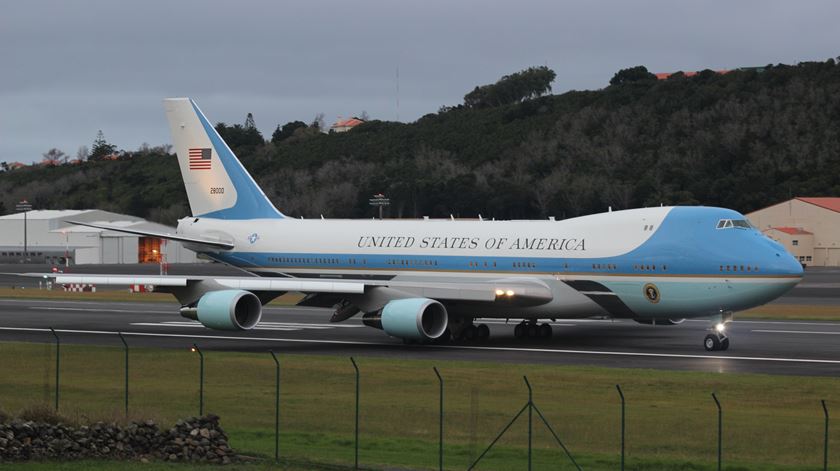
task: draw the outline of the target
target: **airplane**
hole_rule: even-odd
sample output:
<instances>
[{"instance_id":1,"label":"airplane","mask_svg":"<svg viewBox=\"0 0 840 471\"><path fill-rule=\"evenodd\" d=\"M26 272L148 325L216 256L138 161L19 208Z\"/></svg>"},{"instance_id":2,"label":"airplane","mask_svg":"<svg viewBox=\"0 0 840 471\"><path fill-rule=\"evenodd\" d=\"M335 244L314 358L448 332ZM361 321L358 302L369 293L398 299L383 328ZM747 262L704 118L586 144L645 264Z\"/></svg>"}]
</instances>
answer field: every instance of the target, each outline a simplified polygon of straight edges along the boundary
<instances>
[{"instance_id":1,"label":"airplane","mask_svg":"<svg viewBox=\"0 0 840 471\"><path fill-rule=\"evenodd\" d=\"M277 210L191 98L170 98L164 104L192 215L179 220L175 233L157 233L90 223L76 224L176 241L208 258L243 269L243 276L152 276L48 274L58 283L93 283L101 285L153 285L155 291L172 293L181 304L180 314L215 330L250 330L260 322L263 305L288 291L305 294L299 305L334 308L331 322L341 322L360 314L362 322L406 343L434 343L450 341L481 341L489 337L489 327L479 322L483 318L522 320L513 329L516 338L549 338L553 328L542 320L596 318L631 319L643 324L676 325L688 318L708 318L709 332L702 341L706 351L727 350L730 342L725 329L735 312L768 303L794 287L803 277L803 267L778 243L761 234L743 215L733 210L713 207L653 207L612 211L562 220L391 220L297 219Z\"/></svg>"}]
</instances>

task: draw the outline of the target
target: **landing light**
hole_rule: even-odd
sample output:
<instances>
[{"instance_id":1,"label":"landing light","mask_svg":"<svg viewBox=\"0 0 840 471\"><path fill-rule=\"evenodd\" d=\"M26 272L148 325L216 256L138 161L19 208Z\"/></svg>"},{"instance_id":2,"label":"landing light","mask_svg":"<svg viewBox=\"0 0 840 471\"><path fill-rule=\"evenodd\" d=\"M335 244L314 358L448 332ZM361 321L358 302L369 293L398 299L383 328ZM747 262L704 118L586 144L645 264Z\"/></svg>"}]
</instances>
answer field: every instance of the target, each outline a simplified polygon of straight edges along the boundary
<instances>
[{"instance_id":1,"label":"landing light","mask_svg":"<svg viewBox=\"0 0 840 471\"><path fill-rule=\"evenodd\" d=\"M513 290L507 290L505 294L509 297L511 297L515 294Z\"/></svg>"},{"instance_id":2,"label":"landing light","mask_svg":"<svg viewBox=\"0 0 840 471\"><path fill-rule=\"evenodd\" d=\"M721 333L724 332L726 327L724 323L718 323L715 327L715 329L716 331Z\"/></svg>"},{"instance_id":3,"label":"landing light","mask_svg":"<svg viewBox=\"0 0 840 471\"><path fill-rule=\"evenodd\" d=\"M505 291L500 289L497 289L495 292L496 296L503 296L505 293Z\"/></svg>"}]
</instances>

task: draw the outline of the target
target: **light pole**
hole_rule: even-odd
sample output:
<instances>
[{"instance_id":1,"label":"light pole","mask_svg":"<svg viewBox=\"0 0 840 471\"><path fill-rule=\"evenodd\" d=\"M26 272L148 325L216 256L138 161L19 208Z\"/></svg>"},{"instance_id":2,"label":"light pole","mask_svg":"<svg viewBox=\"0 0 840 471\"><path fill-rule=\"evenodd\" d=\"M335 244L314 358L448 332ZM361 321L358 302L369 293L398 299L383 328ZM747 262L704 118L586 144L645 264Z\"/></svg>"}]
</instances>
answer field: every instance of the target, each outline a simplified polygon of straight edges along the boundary
<instances>
[{"instance_id":1,"label":"light pole","mask_svg":"<svg viewBox=\"0 0 840 471\"><path fill-rule=\"evenodd\" d=\"M15 207L16 211L23 212L24 218L24 260L28 255L28 249L27 226L27 212L32 210L32 205L25 199L17 203Z\"/></svg>"},{"instance_id":2,"label":"light pole","mask_svg":"<svg viewBox=\"0 0 840 471\"><path fill-rule=\"evenodd\" d=\"M378 206L379 210L379 220L383 219L383 207L390 205L390 199L386 197L383 193L379 193L374 195L369 200L369 204L372 206Z\"/></svg>"}]
</instances>

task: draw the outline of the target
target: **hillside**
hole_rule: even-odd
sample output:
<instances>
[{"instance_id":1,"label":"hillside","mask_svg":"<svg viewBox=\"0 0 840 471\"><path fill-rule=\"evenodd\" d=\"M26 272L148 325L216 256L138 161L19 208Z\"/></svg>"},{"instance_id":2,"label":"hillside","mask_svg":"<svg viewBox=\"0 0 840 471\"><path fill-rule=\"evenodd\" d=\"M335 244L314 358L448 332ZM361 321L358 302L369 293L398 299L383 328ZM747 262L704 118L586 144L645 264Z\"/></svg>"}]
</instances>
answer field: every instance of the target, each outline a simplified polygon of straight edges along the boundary
<instances>
[{"instance_id":1,"label":"hillside","mask_svg":"<svg viewBox=\"0 0 840 471\"><path fill-rule=\"evenodd\" d=\"M373 121L341 134L301 133L277 143L234 146L241 159L279 209L290 215L310 217L371 217L375 212L366 203L371 194L382 191L392 199L391 217L471 217L520 218L567 217L601 211L664 204L699 204L723 206L747 212L796 195L840 195L840 66L831 61L732 72L722 75L707 70L689 78L678 74L660 82L648 74L617 74L613 85L599 91L573 91L504 106L475 109L462 106L442 109L410 124ZM0 195L7 211L21 198L28 198L38 208L98 208L137 215L168 223L187 213L186 199L174 158L154 151L132 153L128 160L88 162L75 166L16 170L0 174Z\"/></svg>"}]
</instances>

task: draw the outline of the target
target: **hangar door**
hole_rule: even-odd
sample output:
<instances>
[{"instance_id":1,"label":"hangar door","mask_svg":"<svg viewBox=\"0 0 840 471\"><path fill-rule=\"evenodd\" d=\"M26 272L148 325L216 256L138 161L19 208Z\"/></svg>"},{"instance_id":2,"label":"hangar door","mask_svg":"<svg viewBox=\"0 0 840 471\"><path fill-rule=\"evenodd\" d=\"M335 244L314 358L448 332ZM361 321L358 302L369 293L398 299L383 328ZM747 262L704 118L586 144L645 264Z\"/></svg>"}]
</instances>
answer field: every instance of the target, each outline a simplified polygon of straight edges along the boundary
<instances>
[{"instance_id":1,"label":"hangar door","mask_svg":"<svg viewBox=\"0 0 840 471\"><path fill-rule=\"evenodd\" d=\"M112 264L121 263L120 257L121 253L120 246L120 238L116 237L103 237L101 240L101 248L102 254L101 263L108 264Z\"/></svg>"}]
</instances>

